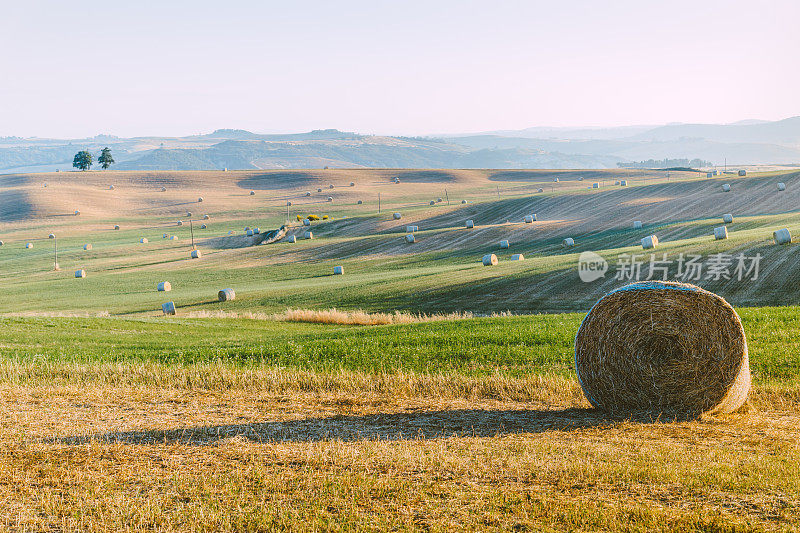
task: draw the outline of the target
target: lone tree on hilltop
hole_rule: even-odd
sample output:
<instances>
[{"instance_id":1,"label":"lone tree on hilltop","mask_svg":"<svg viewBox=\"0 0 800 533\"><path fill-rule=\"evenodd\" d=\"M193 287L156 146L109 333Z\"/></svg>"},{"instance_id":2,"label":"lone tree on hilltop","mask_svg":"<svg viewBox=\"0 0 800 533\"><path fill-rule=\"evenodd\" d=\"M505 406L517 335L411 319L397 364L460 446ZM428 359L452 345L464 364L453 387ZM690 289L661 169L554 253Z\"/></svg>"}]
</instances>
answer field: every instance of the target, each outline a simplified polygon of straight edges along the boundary
<instances>
[{"instance_id":1,"label":"lone tree on hilltop","mask_svg":"<svg viewBox=\"0 0 800 533\"><path fill-rule=\"evenodd\" d=\"M82 171L90 169L93 162L93 157L89 151L84 150L77 153L74 158L73 163L73 167L77 168Z\"/></svg>"},{"instance_id":2,"label":"lone tree on hilltop","mask_svg":"<svg viewBox=\"0 0 800 533\"><path fill-rule=\"evenodd\" d=\"M101 153L98 160L104 170L108 168L112 164L115 162L111 152L110 148L106 147L101 150Z\"/></svg>"}]
</instances>

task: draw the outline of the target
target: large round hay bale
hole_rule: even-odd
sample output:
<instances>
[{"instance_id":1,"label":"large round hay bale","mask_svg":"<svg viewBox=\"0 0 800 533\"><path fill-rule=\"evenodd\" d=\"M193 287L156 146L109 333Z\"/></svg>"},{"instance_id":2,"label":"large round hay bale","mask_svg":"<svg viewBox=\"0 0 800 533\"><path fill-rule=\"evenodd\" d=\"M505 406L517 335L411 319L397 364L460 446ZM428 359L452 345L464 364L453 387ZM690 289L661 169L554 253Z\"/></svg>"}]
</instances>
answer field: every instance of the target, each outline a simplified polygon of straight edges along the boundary
<instances>
[{"instance_id":1,"label":"large round hay bale","mask_svg":"<svg viewBox=\"0 0 800 533\"><path fill-rule=\"evenodd\" d=\"M343 275L343 266L334 266L333 273L335 275Z\"/></svg>"},{"instance_id":2,"label":"large round hay bale","mask_svg":"<svg viewBox=\"0 0 800 533\"><path fill-rule=\"evenodd\" d=\"M511 256L510 260L515 261L523 261L524 259L524 255L522 254L515 254Z\"/></svg>"},{"instance_id":3,"label":"large round hay bale","mask_svg":"<svg viewBox=\"0 0 800 533\"><path fill-rule=\"evenodd\" d=\"M437 203L441 203L443 202L443 198L439 197L436 200Z\"/></svg>"},{"instance_id":4,"label":"large round hay bale","mask_svg":"<svg viewBox=\"0 0 800 533\"><path fill-rule=\"evenodd\" d=\"M4 243L1 239L0 241L0 246L3 246L4 244Z\"/></svg>"},{"instance_id":5,"label":"large round hay bale","mask_svg":"<svg viewBox=\"0 0 800 533\"><path fill-rule=\"evenodd\" d=\"M192 250L190 253L190 258L193 259L197 259L201 258L201 254L200 250Z\"/></svg>"},{"instance_id":6,"label":"large round hay bale","mask_svg":"<svg viewBox=\"0 0 800 533\"><path fill-rule=\"evenodd\" d=\"M641 239L641 245L643 249L653 249L657 247L659 243L657 236L651 235Z\"/></svg>"},{"instance_id":7,"label":"large round hay bale","mask_svg":"<svg viewBox=\"0 0 800 533\"><path fill-rule=\"evenodd\" d=\"M260 233L260 228L257 227L253 229L254 236L255 235L261 234Z\"/></svg>"},{"instance_id":8,"label":"large round hay bale","mask_svg":"<svg viewBox=\"0 0 800 533\"><path fill-rule=\"evenodd\" d=\"M785 191L786 189L786 184L781 182L777 184L777 187L779 191Z\"/></svg>"},{"instance_id":9,"label":"large round hay bale","mask_svg":"<svg viewBox=\"0 0 800 533\"><path fill-rule=\"evenodd\" d=\"M139 242L143 244L147 243L150 241L146 238L141 238Z\"/></svg>"},{"instance_id":10,"label":"large round hay bale","mask_svg":"<svg viewBox=\"0 0 800 533\"><path fill-rule=\"evenodd\" d=\"M415 242L415 238L414 234L410 233L405 236L405 239L407 243L413 243Z\"/></svg>"},{"instance_id":11,"label":"large round hay bale","mask_svg":"<svg viewBox=\"0 0 800 533\"><path fill-rule=\"evenodd\" d=\"M727 224L732 223L733 223L733 215L731 214L724 214L723 217L723 223Z\"/></svg>"},{"instance_id":12,"label":"large round hay bale","mask_svg":"<svg viewBox=\"0 0 800 533\"><path fill-rule=\"evenodd\" d=\"M751 387L747 345L741 322L735 311L723 298L695 286L669 282L638 282L613 291L597 302L582 322L575 341L575 365L580 384L586 397L595 408L611 412L647 412L651 414L690 415L731 412L742 406Z\"/></svg>"},{"instance_id":13,"label":"large round hay bale","mask_svg":"<svg viewBox=\"0 0 800 533\"><path fill-rule=\"evenodd\" d=\"M112 184L113 185L109 185L109 190L114 190L115 186Z\"/></svg>"},{"instance_id":14,"label":"large round hay bale","mask_svg":"<svg viewBox=\"0 0 800 533\"><path fill-rule=\"evenodd\" d=\"M187 217L191 218L193 215L193 213L189 211L187 211L186 214Z\"/></svg>"},{"instance_id":15,"label":"large round hay bale","mask_svg":"<svg viewBox=\"0 0 800 533\"><path fill-rule=\"evenodd\" d=\"M289 235L291 236L287 237L287 242L290 243L296 243L296 239L297 240L295 235Z\"/></svg>"},{"instance_id":16,"label":"large round hay bale","mask_svg":"<svg viewBox=\"0 0 800 533\"><path fill-rule=\"evenodd\" d=\"M227 301L231 301L235 299L235 291L231 288L226 288L218 292L218 300L221 302Z\"/></svg>"},{"instance_id":17,"label":"large round hay bale","mask_svg":"<svg viewBox=\"0 0 800 533\"><path fill-rule=\"evenodd\" d=\"M465 222L465 227L468 229L473 229L474 227L474 221L470 219Z\"/></svg>"},{"instance_id":18,"label":"large round hay bale","mask_svg":"<svg viewBox=\"0 0 800 533\"><path fill-rule=\"evenodd\" d=\"M32 249L34 246L32 242L28 242L25 247L27 248L25 249Z\"/></svg>"},{"instance_id":19,"label":"large round hay bale","mask_svg":"<svg viewBox=\"0 0 800 533\"><path fill-rule=\"evenodd\" d=\"M305 192L304 196L306 197L310 197L311 196L311 192L310 191L306 191L308 192Z\"/></svg>"},{"instance_id":20,"label":"large round hay bale","mask_svg":"<svg viewBox=\"0 0 800 533\"><path fill-rule=\"evenodd\" d=\"M393 218L396 220L398 220L402 218L402 217L401 213L397 212L396 212L394 213L393 214Z\"/></svg>"},{"instance_id":21,"label":"large round hay bale","mask_svg":"<svg viewBox=\"0 0 800 533\"><path fill-rule=\"evenodd\" d=\"M643 225L642 221L634 221L633 224L633 228L636 229L642 229Z\"/></svg>"},{"instance_id":22,"label":"large round hay bale","mask_svg":"<svg viewBox=\"0 0 800 533\"><path fill-rule=\"evenodd\" d=\"M723 192L729 192L731 191L731 187L730 184L723 184L722 187Z\"/></svg>"},{"instance_id":23,"label":"large round hay bale","mask_svg":"<svg viewBox=\"0 0 800 533\"><path fill-rule=\"evenodd\" d=\"M162 292L167 292L171 291L171 283L167 281L163 281L158 283L157 287L157 291Z\"/></svg>"},{"instance_id":24,"label":"large round hay bale","mask_svg":"<svg viewBox=\"0 0 800 533\"><path fill-rule=\"evenodd\" d=\"M779 245L784 244L789 244L792 240L790 231L786 228L778 230L773 233L774 242Z\"/></svg>"},{"instance_id":25,"label":"large round hay bale","mask_svg":"<svg viewBox=\"0 0 800 533\"><path fill-rule=\"evenodd\" d=\"M616 186L619 186L620 185L620 181L618 180L614 182L615 187Z\"/></svg>"},{"instance_id":26,"label":"large round hay bale","mask_svg":"<svg viewBox=\"0 0 800 533\"><path fill-rule=\"evenodd\" d=\"M288 201L287 204L287 206L292 206L292 202L290 201Z\"/></svg>"},{"instance_id":27,"label":"large round hay bale","mask_svg":"<svg viewBox=\"0 0 800 533\"><path fill-rule=\"evenodd\" d=\"M200 229L204 230L207 229L207 225L205 224L201 224Z\"/></svg>"},{"instance_id":28,"label":"large round hay bale","mask_svg":"<svg viewBox=\"0 0 800 533\"><path fill-rule=\"evenodd\" d=\"M85 278L86 276L86 271L82 269L78 269L80 270L76 270L74 276L76 278Z\"/></svg>"},{"instance_id":29,"label":"large round hay bale","mask_svg":"<svg viewBox=\"0 0 800 533\"><path fill-rule=\"evenodd\" d=\"M487 254L482 257L482 262L484 266L490 266L497 265L498 263L498 259L496 255L494 254Z\"/></svg>"},{"instance_id":30,"label":"large round hay bale","mask_svg":"<svg viewBox=\"0 0 800 533\"><path fill-rule=\"evenodd\" d=\"M507 249L511 246L510 245L508 240L504 240L500 241L500 248L503 249Z\"/></svg>"},{"instance_id":31,"label":"large round hay bale","mask_svg":"<svg viewBox=\"0 0 800 533\"><path fill-rule=\"evenodd\" d=\"M720 227L714 228L714 234L715 240L723 240L728 238L728 231L726 226L722 226Z\"/></svg>"},{"instance_id":32,"label":"large round hay bale","mask_svg":"<svg viewBox=\"0 0 800 533\"><path fill-rule=\"evenodd\" d=\"M164 315L176 315L176 308L174 302L170 301L162 304L162 311Z\"/></svg>"},{"instance_id":33,"label":"large round hay bale","mask_svg":"<svg viewBox=\"0 0 800 533\"><path fill-rule=\"evenodd\" d=\"M571 247L575 246L575 242L573 238L565 238L562 242L562 246L566 248L567 247Z\"/></svg>"},{"instance_id":34,"label":"large round hay bale","mask_svg":"<svg viewBox=\"0 0 800 533\"><path fill-rule=\"evenodd\" d=\"M311 231L306 231L305 233L304 231L303 237L304 239L309 240L313 239L313 232Z\"/></svg>"}]
</instances>

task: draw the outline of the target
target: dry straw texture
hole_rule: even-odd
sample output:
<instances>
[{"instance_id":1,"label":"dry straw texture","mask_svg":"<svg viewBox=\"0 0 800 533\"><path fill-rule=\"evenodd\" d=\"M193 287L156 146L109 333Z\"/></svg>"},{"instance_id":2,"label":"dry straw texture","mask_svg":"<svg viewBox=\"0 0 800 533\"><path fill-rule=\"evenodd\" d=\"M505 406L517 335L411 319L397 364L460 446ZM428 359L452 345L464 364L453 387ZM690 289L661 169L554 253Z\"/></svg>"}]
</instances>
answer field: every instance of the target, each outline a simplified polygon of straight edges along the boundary
<instances>
[{"instance_id":1,"label":"dry straw texture","mask_svg":"<svg viewBox=\"0 0 800 533\"><path fill-rule=\"evenodd\" d=\"M612 292L595 304L584 320L576 336L575 361L578 378L588 400L594 407L611 412L642 412L683 416L697 416L703 413L717 414L735 411L743 405L748 395L751 381L746 340L740 319L731 306L721 297L692 285L667 282L638 282Z\"/></svg>"}]
</instances>

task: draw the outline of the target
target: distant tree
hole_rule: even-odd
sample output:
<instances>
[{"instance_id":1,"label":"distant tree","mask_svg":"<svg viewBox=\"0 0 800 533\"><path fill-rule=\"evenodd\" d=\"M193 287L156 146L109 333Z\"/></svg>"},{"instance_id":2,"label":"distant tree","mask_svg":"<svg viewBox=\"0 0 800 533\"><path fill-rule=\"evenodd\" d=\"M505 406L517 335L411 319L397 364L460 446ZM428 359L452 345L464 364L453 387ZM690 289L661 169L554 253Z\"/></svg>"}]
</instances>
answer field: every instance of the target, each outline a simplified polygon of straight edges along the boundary
<instances>
[{"instance_id":1,"label":"distant tree","mask_svg":"<svg viewBox=\"0 0 800 533\"><path fill-rule=\"evenodd\" d=\"M111 153L110 148L106 147L101 150L101 153L98 159L98 163L100 163L103 169L107 169L110 165L114 163L115 161Z\"/></svg>"},{"instance_id":2,"label":"distant tree","mask_svg":"<svg viewBox=\"0 0 800 533\"><path fill-rule=\"evenodd\" d=\"M93 163L93 157L89 151L84 150L77 153L74 158L73 163L73 167L77 168L82 171L90 169Z\"/></svg>"}]
</instances>

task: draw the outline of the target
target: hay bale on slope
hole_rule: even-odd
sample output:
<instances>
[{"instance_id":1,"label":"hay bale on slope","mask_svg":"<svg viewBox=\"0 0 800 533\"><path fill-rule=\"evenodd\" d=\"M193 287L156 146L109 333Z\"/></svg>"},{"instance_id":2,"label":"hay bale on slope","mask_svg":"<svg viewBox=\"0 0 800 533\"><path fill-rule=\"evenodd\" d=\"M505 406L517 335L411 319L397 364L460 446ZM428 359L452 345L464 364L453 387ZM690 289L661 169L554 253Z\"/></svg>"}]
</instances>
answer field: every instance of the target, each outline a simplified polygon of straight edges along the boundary
<instances>
[{"instance_id":1,"label":"hay bale on slope","mask_svg":"<svg viewBox=\"0 0 800 533\"><path fill-rule=\"evenodd\" d=\"M297 238L296 237L295 235L289 235L291 236L287 237L287 242L290 243L296 243Z\"/></svg>"},{"instance_id":2,"label":"hay bale on slope","mask_svg":"<svg viewBox=\"0 0 800 533\"><path fill-rule=\"evenodd\" d=\"M482 262L484 266L493 266L498 264L498 259L495 254L487 254L482 257Z\"/></svg>"},{"instance_id":3,"label":"hay bale on slope","mask_svg":"<svg viewBox=\"0 0 800 533\"><path fill-rule=\"evenodd\" d=\"M343 266L334 266L333 273L335 275L343 275Z\"/></svg>"},{"instance_id":4,"label":"hay bale on slope","mask_svg":"<svg viewBox=\"0 0 800 533\"><path fill-rule=\"evenodd\" d=\"M171 291L171 283L167 281L163 281L157 284L157 291L162 292L167 292Z\"/></svg>"},{"instance_id":5,"label":"hay bale on slope","mask_svg":"<svg viewBox=\"0 0 800 533\"><path fill-rule=\"evenodd\" d=\"M220 302L231 301L235 299L235 291L231 288L226 288L218 292L218 299Z\"/></svg>"},{"instance_id":6,"label":"hay bale on slope","mask_svg":"<svg viewBox=\"0 0 800 533\"><path fill-rule=\"evenodd\" d=\"M778 230L773 233L774 242L779 245L791 243L792 239L790 231L786 228Z\"/></svg>"},{"instance_id":7,"label":"hay bale on slope","mask_svg":"<svg viewBox=\"0 0 800 533\"><path fill-rule=\"evenodd\" d=\"M176 315L176 308L174 302L170 301L163 304L162 305L162 311L164 315Z\"/></svg>"},{"instance_id":8,"label":"hay bale on slope","mask_svg":"<svg viewBox=\"0 0 800 533\"><path fill-rule=\"evenodd\" d=\"M175 235L171 235L169 238L169 240L179 240L177 236Z\"/></svg>"},{"instance_id":9,"label":"hay bale on slope","mask_svg":"<svg viewBox=\"0 0 800 533\"><path fill-rule=\"evenodd\" d=\"M627 180L620 180L619 185L624 187L627 186Z\"/></svg>"},{"instance_id":10,"label":"hay bale on slope","mask_svg":"<svg viewBox=\"0 0 800 533\"><path fill-rule=\"evenodd\" d=\"M543 193L543 188L538 188L537 191L539 193Z\"/></svg>"},{"instance_id":11,"label":"hay bale on slope","mask_svg":"<svg viewBox=\"0 0 800 533\"><path fill-rule=\"evenodd\" d=\"M524 259L524 255L522 254L515 254L511 256L510 260L515 261L523 261Z\"/></svg>"},{"instance_id":12,"label":"hay bale on slope","mask_svg":"<svg viewBox=\"0 0 800 533\"><path fill-rule=\"evenodd\" d=\"M573 238L565 238L562 242L562 246L566 248L567 247L571 247L575 246L575 242Z\"/></svg>"},{"instance_id":13,"label":"hay bale on slope","mask_svg":"<svg viewBox=\"0 0 800 533\"><path fill-rule=\"evenodd\" d=\"M746 340L740 319L734 310L723 298L695 286L668 282L638 282L613 291L597 302L582 322L575 341L575 366L580 384L586 397L595 408L611 412L646 412L656 416L660 413L695 416L705 412L712 413L732 412L744 404L750 387L750 373Z\"/></svg>"},{"instance_id":14,"label":"hay bale on slope","mask_svg":"<svg viewBox=\"0 0 800 533\"><path fill-rule=\"evenodd\" d=\"M410 233L405 236L405 238L406 242L410 244L415 242L415 238L414 234Z\"/></svg>"},{"instance_id":15,"label":"hay bale on slope","mask_svg":"<svg viewBox=\"0 0 800 533\"><path fill-rule=\"evenodd\" d=\"M634 221L633 224L633 228L636 229L642 229L643 226L642 221Z\"/></svg>"},{"instance_id":16,"label":"hay bale on slope","mask_svg":"<svg viewBox=\"0 0 800 533\"><path fill-rule=\"evenodd\" d=\"M198 203L202 203L204 201L203 197L199 197L197 201Z\"/></svg>"},{"instance_id":17,"label":"hay bale on slope","mask_svg":"<svg viewBox=\"0 0 800 533\"><path fill-rule=\"evenodd\" d=\"M362 200L358 200L357 203L357 205L362 205L363 203L363 201Z\"/></svg>"},{"instance_id":18,"label":"hay bale on slope","mask_svg":"<svg viewBox=\"0 0 800 533\"><path fill-rule=\"evenodd\" d=\"M80 269L75 271L74 276L76 278L85 278L86 276L86 271L82 269Z\"/></svg>"},{"instance_id":19,"label":"hay bale on slope","mask_svg":"<svg viewBox=\"0 0 800 533\"><path fill-rule=\"evenodd\" d=\"M729 192L731 191L731 187L730 184L723 184L722 187L722 191L725 192Z\"/></svg>"},{"instance_id":20,"label":"hay bale on slope","mask_svg":"<svg viewBox=\"0 0 800 533\"><path fill-rule=\"evenodd\" d=\"M474 221L470 219L465 222L465 227L468 229L473 229L474 227Z\"/></svg>"},{"instance_id":21,"label":"hay bale on slope","mask_svg":"<svg viewBox=\"0 0 800 533\"><path fill-rule=\"evenodd\" d=\"M511 246L510 245L508 240L504 240L500 241L500 248L503 249L507 249Z\"/></svg>"},{"instance_id":22,"label":"hay bale on slope","mask_svg":"<svg viewBox=\"0 0 800 533\"><path fill-rule=\"evenodd\" d=\"M533 215L526 215L523 220L524 220L525 223L532 223L537 220L537 215L535 214L531 214Z\"/></svg>"},{"instance_id":23,"label":"hay bale on slope","mask_svg":"<svg viewBox=\"0 0 800 533\"><path fill-rule=\"evenodd\" d=\"M48 235L48 238L51 239L55 239L55 235L52 233Z\"/></svg>"},{"instance_id":24,"label":"hay bale on slope","mask_svg":"<svg viewBox=\"0 0 800 533\"><path fill-rule=\"evenodd\" d=\"M252 196L253 196L257 193L253 190L251 190L249 194Z\"/></svg>"},{"instance_id":25,"label":"hay bale on slope","mask_svg":"<svg viewBox=\"0 0 800 533\"><path fill-rule=\"evenodd\" d=\"M401 213L397 212L393 213L393 219L398 220L402 218L402 217Z\"/></svg>"},{"instance_id":26,"label":"hay bale on slope","mask_svg":"<svg viewBox=\"0 0 800 533\"><path fill-rule=\"evenodd\" d=\"M201 254L200 250L192 250L190 253L190 259L197 259L201 258L202 254Z\"/></svg>"},{"instance_id":27,"label":"hay bale on slope","mask_svg":"<svg viewBox=\"0 0 800 533\"><path fill-rule=\"evenodd\" d=\"M75 216L79 216L80 215L80 211L79 210L75 210L74 213Z\"/></svg>"},{"instance_id":28,"label":"hay bale on slope","mask_svg":"<svg viewBox=\"0 0 800 533\"><path fill-rule=\"evenodd\" d=\"M786 189L786 184L781 182L777 184L778 191L785 191Z\"/></svg>"},{"instance_id":29,"label":"hay bale on slope","mask_svg":"<svg viewBox=\"0 0 800 533\"><path fill-rule=\"evenodd\" d=\"M304 231L303 237L304 239L309 240L313 239L313 232L311 231L306 231L305 233Z\"/></svg>"},{"instance_id":30,"label":"hay bale on slope","mask_svg":"<svg viewBox=\"0 0 800 533\"><path fill-rule=\"evenodd\" d=\"M659 243L657 236L651 235L641 239L641 245L643 249L653 249L657 247Z\"/></svg>"},{"instance_id":31,"label":"hay bale on slope","mask_svg":"<svg viewBox=\"0 0 800 533\"><path fill-rule=\"evenodd\" d=\"M83 250L87 251L92 250L93 247L92 244L88 243L83 245Z\"/></svg>"},{"instance_id":32,"label":"hay bale on slope","mask_svg":"<svg viewBox=\"0 0 800 533\"><path fill-rule=\"evenodd\" d=\"M724 214L723 217L723 223L727 224L732 223L733 223L733 215L731 214Z\"/></svg>"},{"instance_id":33,"label":"hay bale on slope","mask_svg":"<svg viewBox=\"0 0 800 533\"><path fill-rule=\"evenodd\" d=\"M146 238L141 238L139 242L140 243L144 244L149 242L150 241Z\"/></svg>"},{"instance_id":34,"label":"hay bale on slope","mask_svg":"<svg viewBox=\"0 0 800 533\"><path fill-rule=\"evenodd\" d=\"M25 249L32 249L34 246L32 242L28 242L25 247L27 248Z\"/></svg>"},{"instance_id":35,"label":"hay bale on slope","mask_svg":"<svg viewBox=\"0 0 800 533\"><path fill-rule=\"evenodd\" d=\"M119 225L115 225L114 228L114 230L120 230L120 226Z\"/></svg>"},{"instance_id":36,"label":"hay bale on slope","mask_svg":"<svg viewBox=\"0 0 800 533\"><path fill-rule=\"evenodd\" d=\"M728 231L726 226L722 226L720 227L714 228L714 234L715 240L723 240L728 238Z\"/></svg>"}]
</instances>

